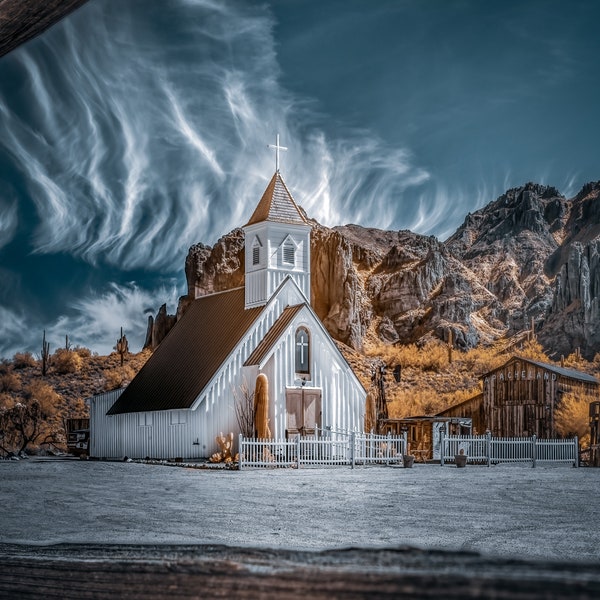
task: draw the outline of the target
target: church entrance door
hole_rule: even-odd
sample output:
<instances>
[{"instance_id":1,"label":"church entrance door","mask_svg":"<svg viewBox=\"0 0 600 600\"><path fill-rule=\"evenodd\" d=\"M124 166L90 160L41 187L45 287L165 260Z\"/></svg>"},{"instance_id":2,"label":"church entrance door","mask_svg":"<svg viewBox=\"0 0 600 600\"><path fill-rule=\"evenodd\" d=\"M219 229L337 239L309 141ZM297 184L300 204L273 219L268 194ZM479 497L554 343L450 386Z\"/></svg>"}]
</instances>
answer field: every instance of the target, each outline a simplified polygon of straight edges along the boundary
<instances>
[{"instance_id":1,"label":"church entrance door","mask_svg":"<svg viewBox=\"0 0 600 600\"><path fill-rule=\"evenodd\" d=\"M286 389L286 434L288 437L295 434L306 435L314 435L316 426L321 426L321 402L322 396L321 389L315 388L302 388Z\"/></svg>"}]
</instances>

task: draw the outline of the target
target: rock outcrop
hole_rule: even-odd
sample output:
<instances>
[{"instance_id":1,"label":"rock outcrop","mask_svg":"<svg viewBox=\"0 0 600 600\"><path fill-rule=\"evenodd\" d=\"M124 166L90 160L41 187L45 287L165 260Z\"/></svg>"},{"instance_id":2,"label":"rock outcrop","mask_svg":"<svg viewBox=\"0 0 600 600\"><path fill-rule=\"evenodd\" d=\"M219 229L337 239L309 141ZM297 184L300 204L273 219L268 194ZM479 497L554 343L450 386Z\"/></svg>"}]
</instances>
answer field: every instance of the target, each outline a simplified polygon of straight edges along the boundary
<instances>
[{"instance_id":1,"label":"rock outcrop","mask_svg":"<svg viewBox=\"0 0 600 600\"><path fill-rule=\"evenodd\" d=\"M591 359L600 349L600 181L586 185L572 201L569 219L565 225L563 242L546 262L546 275L553 279L552 292L552 303L540 335L542 342L558 354L568 354L575 348L580 348L583 354Z\"/></svg>"},{"instance_id":2,"label":"rock outcrop","mask_svg":"<svg viewBox=\"0 0 600 600\"><path fill-rule=\"evenodd\" d=\"M533 321L543 343L552 354L568 354L578 346L587 357L600 350L599 302L600 290L600 183L586 185L574 199L568 200L552 187L530 183L510 190L485 207L467 216L464 222L446 242L407 231L384 231L351 225L328 228L313 222L311 241L311 305L334 338L359 351L366 342L409 343L435 338L447 340L450 332L457 348L469 348L528 328ZM188 291L180 300L177 318L195 297L244 285L244 238L240 228L223 237L212 247L198 244L190 248L185 266ZM152 336L153 344L162 334L162 328Z\"/></svg>"}]
</instances>

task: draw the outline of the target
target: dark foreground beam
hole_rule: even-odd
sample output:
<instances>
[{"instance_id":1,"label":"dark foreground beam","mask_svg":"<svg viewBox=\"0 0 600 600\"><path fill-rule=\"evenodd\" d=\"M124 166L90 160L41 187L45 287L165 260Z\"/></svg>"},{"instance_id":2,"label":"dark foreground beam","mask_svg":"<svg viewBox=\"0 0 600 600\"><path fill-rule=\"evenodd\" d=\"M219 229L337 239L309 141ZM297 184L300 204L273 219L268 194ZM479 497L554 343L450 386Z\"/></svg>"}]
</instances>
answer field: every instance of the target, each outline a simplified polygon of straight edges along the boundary
<instances>
[{"instance_id":1,"label":"dark foreground beam","mask_svg":"<svg viewBox=\"0 0 600 600\"><path fill-rule=\"evenodd\" d=\"M88 0L0 0L0 56L4 55L30 39L40 34L74 10L83 4Z\"/></svg>"},{"instance_id":2,"label":"dark foreground beam","mask_svg":"<svg viewBox=\"0 0 600 600\"><path fill-rule=\"evenodd\" d=\"M302 599L315 598L461 598L530 599L534 598L589 599L600 597L600 565L541 561L530 561L483 557L479 554L426 551L409 548L385 549L353 549L318 552L237 548L221 546L143 546L61 545L41 547L0 545L0 598L17 598L76 599L118 597L153 599L202 597Z\"/></svg>"}]
</instances>

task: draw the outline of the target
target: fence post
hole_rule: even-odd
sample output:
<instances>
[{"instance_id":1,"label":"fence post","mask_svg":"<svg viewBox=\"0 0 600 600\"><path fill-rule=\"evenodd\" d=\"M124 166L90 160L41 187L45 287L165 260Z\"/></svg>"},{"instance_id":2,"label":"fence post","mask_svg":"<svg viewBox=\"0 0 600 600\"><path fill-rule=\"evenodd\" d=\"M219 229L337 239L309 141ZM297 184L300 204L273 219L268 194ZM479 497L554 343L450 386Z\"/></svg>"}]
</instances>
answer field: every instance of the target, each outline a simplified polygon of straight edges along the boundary
<instances>
[{"instance_id":1,"label":"fence post","mask_svg":"<svg viewBox=\"0 0 600 600\"><path fill-rule=\"evenodd\" d=\"M444 431L440 431L440 463L442 467L444 466L445 462L445 446L446 438L445 433Z\"/></svg>"},{"instance_id":2,"label":"fence post","mask_svg":"<svg viewBox=\"0 0 600 600\"><path fill-rule=\"evenodd\" d=\"M386 455L386 464L388 467L390 462L391 446L391 434L388 430L387 436Z\"/></svg>"},{"instance_id":3,"label":"fence post","mask_svg":"<svg viewBox=\"0 0 600 600\"><path fill-rule=\"evenodd\" d=\"M296 442L297 462L297 469L301 468L300 467L300 453L301 455L300 448L300 434L298 433L296 437Z\"/></svg>"},{"instance_id":4,"label":"fence post","mask_svg":"<svg viewBox=\"0 0 600 600\"><path fill-rule=\"evenodd\" d=\"M574 440L575 450L575 456L574 467L577 468L579 467L579 451L578 436L575 436Z\"/></svg>"},{"instance_id":5,"label":"fence post","mask_svg":"<svg viewBox=\"0 0 600 600\"><path fill-rule=\"evenodd\" d=\"M487 466L490 467L491 465L491 460L492 456L491 449L491 432L487 430L486 435L486 450Z\"/></svg>"},{"instance_id":6,"label":"fence post","mask_svg":"<svg viewBox=\"0 0 600 600\"><path fill-rule=\"evenodd\" d=\"M403 455L408 453L407 433L407 431L404 431L403 434Z\"/></svg>"},{"instance_id":7,"label":"fence post","mask_svg":"<svg viewBox=\"0 0 600 600\"><path fill-rule=\"evenodd\" d=\"M537 451L537 436L534 434L532 437L532 467L534 468L536 467Z\"/></svg>"},{"instance_id":8,"label":"fence post","mask_svg":"<svg viewBox=\"0 0 600 600\"><path fill-rule=\"evenodd\" d=\"M242 450L243 444L243 436L240 432L239 437L239 443L238 447L239 451L239 460L238 469L241 471L243 468L243 454Z\"/></svg>"},{"instance_id":9,"label":"fence post","mask_svg":"<svg viewBox=\"0 0 600 600\"><path fill-rule=\"evenodd\" d=\"M356 435L354 431L351 434L350 442L351 446L351 468L354 469L355 465L355 437Z\"/></svg>"}]
</instances>

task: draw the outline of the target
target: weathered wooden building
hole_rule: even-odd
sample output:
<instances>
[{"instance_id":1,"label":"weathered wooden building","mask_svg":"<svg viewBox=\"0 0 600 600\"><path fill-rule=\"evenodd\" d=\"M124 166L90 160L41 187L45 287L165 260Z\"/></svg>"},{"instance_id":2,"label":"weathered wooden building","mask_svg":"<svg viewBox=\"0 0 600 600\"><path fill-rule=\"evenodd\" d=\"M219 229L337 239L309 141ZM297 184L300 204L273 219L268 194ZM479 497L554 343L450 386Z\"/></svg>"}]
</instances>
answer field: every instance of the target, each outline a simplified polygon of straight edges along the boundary
<instances>
[{"instance_id":1,"label":"weathered wooden building","mask_svg":"<svg viewBox=\"0 0 600 600\"><path fill-rule=\"evenodd\" d=\"M467 435L471 433L471 419L466 417L418 416L400 419L383 419L380 424L380 430L381 434L403 435L406 431L408 446L408 453L413 454L417 461L440 460L440 444L442 431L449 435Z\"/></svg>"},{"instance_id":2,"label":"weathered wooden building","mask_svg":"<svg viewBox=\"0 0 600 600\"><path fill-rule=\"evenodd\" d=\"M268 414L270 431L276 439L298 433L310 433L316 426L363 431L366 392L310 305L310 224L296 204L277 170L245 227L245 287L196 298L125 390L91 399L91 455L97 457L123 457L183 458L208 457L219 449L214 438L221 432L239 432L236 410L244 385L253 390L258 374L266 374L268 381Z\"/></svg>"},{"instance_id":3,"label":"weathered wooden building","mask_svg":"<svg viewBox=\"0 0 600 600\"><path fill-rule=\"evenodd\" d=\"M565 393L569 392L591 396L598 396L599 382L592 376L579 371L519 357L513 357L503 365L483 375L483 412L485 416L486 429L496 436L528 436L535 435L542 438L555 438L556 434L554 413Z\"/></svg>"},{"instance_id":4,"label":"weathered wooden building","mask_svg":"<svg viewBox=\"0 0 600 600\"><path fill-rule=\"evenodd\" d=\"M439 416L468 417L472 419L474 431L480 434L490 431L494 436L506 437L535 435L541 438L556 438L555 412L561 401L563 395L568 392L590 396L598 396L600 389L600 382L592 376L576 370L514 356L503 365L482 375L483 393L440 412Z\"/></svg>"},{"instance_id":5,"label":"weathered wooden building","mask_svg":"<svg viewBox=\"0 0 600 600\"><path fill-rule=\"evenodd\" d=\"M452 406L438 413L437 417L454 418L470 418L472 425L472 435L481 435L487 430L487 426L485 416L483 405L483 394L479 394L458 404Z\"/></svg>"}]
</instances>

